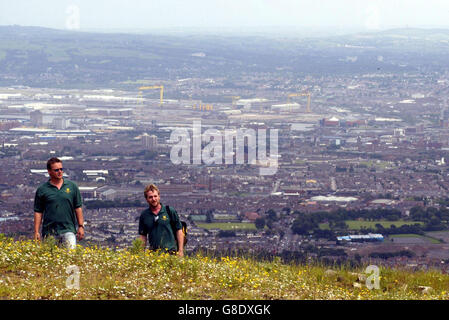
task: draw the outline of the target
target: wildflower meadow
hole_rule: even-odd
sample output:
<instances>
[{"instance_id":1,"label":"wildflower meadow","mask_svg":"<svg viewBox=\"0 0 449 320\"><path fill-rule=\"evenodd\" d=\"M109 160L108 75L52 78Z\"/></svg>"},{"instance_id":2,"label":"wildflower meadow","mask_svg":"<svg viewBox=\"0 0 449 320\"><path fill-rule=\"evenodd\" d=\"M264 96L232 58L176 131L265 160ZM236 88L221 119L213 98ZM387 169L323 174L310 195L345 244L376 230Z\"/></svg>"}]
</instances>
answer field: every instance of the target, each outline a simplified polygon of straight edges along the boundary
<instances>
[{"instance_id":1,"label":"wildflower meadow","mask_svg":"<svg viewBox=\"0 0 449 320\"><path fill-rule=\"evenodd\" d=\"M349 300L370 299L448 299L449 276L436 270L414 272L402 270L379 268L377 289L369 286L370 276L365 273L365 269L355 270L344 267L336 267L329 271L329 267L314 265L283 264L279 258L272 261L259 261L243 257L232 257L213 258L199 254L182 258L161 252L153 252L141 249L138 244L128 249L116 249L94 246L79 246L71 250L59 247L54 241L36 242L32 240L16 241L0 234L0 299L100 300L135 299L182 300L260 299L264 300L341 299Z\"/></svg>"}]
</instances>

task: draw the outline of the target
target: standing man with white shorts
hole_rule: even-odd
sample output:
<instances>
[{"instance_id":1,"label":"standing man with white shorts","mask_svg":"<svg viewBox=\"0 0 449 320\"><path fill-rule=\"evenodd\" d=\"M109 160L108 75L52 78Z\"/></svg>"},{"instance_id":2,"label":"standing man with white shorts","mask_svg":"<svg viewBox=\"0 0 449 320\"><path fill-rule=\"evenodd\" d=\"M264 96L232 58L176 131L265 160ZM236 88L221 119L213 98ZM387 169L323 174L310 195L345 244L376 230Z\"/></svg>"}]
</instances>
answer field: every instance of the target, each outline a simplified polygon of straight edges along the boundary
<instances>
[{"instance_id":1,"label":"standing man with white shorts","mask_svg":"<svg viewBox=\"0 0 449 320\"><path fill-rule=\"evenodd\" d=\"M34 205L34 240L41 240L41 235L39 231L42 223L42 237L54 236L64 243L68 248L72 249L76 247L76 241L84 239L84 221L82 209L82 199L77 185L73 182L63 178L63 169L61 160L57 158L52 158L47 161L47 168L50 179L46 182L41 184L36 191Z\"/></svg>"}]
</instances>

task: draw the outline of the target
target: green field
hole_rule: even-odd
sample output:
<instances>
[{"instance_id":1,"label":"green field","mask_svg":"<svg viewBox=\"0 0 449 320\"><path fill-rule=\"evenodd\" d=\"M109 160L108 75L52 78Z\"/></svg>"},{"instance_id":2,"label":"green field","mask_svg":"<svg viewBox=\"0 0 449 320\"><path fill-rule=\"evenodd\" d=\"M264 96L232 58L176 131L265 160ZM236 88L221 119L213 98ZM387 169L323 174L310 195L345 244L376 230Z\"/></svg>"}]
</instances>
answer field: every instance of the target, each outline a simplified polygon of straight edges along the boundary
<instances>
[{"instance_id":1,"label":"green field","mask_svg":"<svg viewBox=\"0 0 449 320\"><path fill-rule=\"evenodd\" d=\"M351 230L359 230L363 227L370 228L376 228L375 226L376 224L380 224L385 228L390 228L393 224L397 227L399 227L403 225L412 225L416 223L421 224L423 224L423 222L415 221L407 221L403 220L393 221L383 220L367 221L349 220L345 221L345 222ZM327 223L322 223L320 224L319 225L320 229L327 230L329 229L329 224Z\"/></svg>"},{"instance_id":2,"label":"green field","mask_svg":"<svg viewBox=\"0 0 449 320\"><path fill-rule=\"evenodd\" d=\"M200 223L196 225L201 228L208 229L212 229L231 230L256 230L255 224L253 223Z\"/></svg>"},{"instance_id":3,"label":"green field","mask_svg":"<svg viewBox=\"0 0 449 320\"><path fill-rule=\"evenodd\" d=\"M438 244L442 242L437 239L432 237L415 234L398 234L396 235L390 235L389 238L419 238L430 241L433 244Z\"/></svg>"},{"instance_id":4,"label":"green field","mask_svg":"<svg viewBox=\"0 0 449 320\"><path fill-rule=\"evenodd\" d=\"M392 164L386 161L372 160L368 160L370 161L361 161L360 164L365 166L369 168L375 167L377 169L386 169L393 166L392 165Z\"/></svg>"},{"instance_id":5,"label":"green field","mask_svg":"<svg viewBox=\"0 0 449 320\"><path fill-rule=\"evenodd\" d=\"M294 164L301 165L305 165L307 162L304 160L296 159L295 161L294 159Z\"/></svg>"},{"instance_id":6,"label":"green field","mask_svg":"<svg viewBox=\"0 0 449 320\"><path fill-rule=\"evenodd\" d=\"M222 216L214 216L214 220L230 220L235 219L235 216L233 215L224 215Z\"/></svg>"}]
</instances>

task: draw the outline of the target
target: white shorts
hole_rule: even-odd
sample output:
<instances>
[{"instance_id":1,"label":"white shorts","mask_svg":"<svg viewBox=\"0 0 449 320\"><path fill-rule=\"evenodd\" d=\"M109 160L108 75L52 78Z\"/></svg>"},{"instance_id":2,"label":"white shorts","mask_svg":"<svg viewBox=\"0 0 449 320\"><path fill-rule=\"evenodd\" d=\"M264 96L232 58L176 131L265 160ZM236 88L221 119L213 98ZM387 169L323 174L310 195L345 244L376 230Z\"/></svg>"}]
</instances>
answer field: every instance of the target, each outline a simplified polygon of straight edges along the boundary
<instances>
[{"instance_id":1,"label":"white shorts","mask_svg":"<svg viewBox=\"0 0 449 320\"><path fill-rule=\"evenodd\" d=\"M63 245L69 249L75 249L76 247L76 235L72 232L68 232L60 235L59 236L59 242L62 243L63 243Z\"/></svg>"}]
</instances>

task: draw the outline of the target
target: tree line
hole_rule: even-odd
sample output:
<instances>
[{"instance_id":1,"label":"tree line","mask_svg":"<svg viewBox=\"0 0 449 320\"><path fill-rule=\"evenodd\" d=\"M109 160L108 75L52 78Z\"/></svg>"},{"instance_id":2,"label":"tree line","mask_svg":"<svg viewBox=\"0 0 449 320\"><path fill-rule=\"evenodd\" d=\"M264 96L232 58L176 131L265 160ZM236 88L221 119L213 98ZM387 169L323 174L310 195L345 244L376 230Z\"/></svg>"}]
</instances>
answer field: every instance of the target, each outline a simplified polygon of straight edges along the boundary
<instances>
[{"instance_id":1,"label":"tree line","mask_svg":"<svg viewBox=\"0 0 449 320\"><path fill-rule=\"evenodd\" d=\"M296 218L293 223L291 229L295 234L306 235L312 235L319 238L325 238L330 240L334 240L336 236L347 233L349 228L345 221L350 220L377 221L378 220L397 221L401 219L411 222L398 227L394 225L388 228L379 223L373 228L365 227L360 228L359 233L364 234L369 233L396 234L406 234L410 233L417 234L424 234L424 232L446 230L448 229L449 214L449 210L445 207L440 208L430 207L425 208L416 206L410 209L410 213L408 217L401 217L401 212L396 209L386 209L382 208L369 210L365 209L355 210L340 208L331 212L325 212L303 213L295 211ZM321 223L329 223L329 230L324 230L319 227Z\"/></svg>"}]
</instances>

